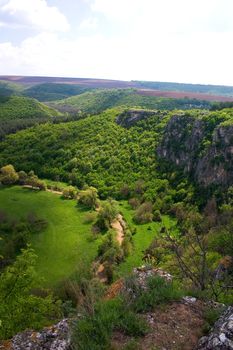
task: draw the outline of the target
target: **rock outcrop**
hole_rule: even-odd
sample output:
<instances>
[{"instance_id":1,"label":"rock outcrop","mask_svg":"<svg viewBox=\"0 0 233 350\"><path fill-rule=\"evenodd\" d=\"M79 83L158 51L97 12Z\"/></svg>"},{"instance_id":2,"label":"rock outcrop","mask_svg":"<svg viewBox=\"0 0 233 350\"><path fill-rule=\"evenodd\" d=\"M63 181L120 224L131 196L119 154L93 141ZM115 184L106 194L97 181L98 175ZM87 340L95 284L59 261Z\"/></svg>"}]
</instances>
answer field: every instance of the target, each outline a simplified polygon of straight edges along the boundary
<instances>
[{"instance_id":1,"label":"rock outcrop","mask_svg":"<svg viewBox=\"0 0 233 350\"><path fill-rule=\"evenodd\" d=\"M198 345L197 350L213 350L211 349L220 350L232 350L233 348L233 307L229 307L223 314L215 324L209 335L201 338Z\"/></svg>"},{"instance_id":2,"label":"rock outcrop","mask_svg":"<svg viewBox=\"0 0 233 350\"><path fill-rule=\"evenodd\" d=\"M64 319L57 324L51 327L46 328L39 332L31 331L27 331L20 333L13 337L11 344L11 350L66 350L70 349L70 340L68 320Z\"/></svg>"},{"instance_id":3,"label":"rock outcrop","mask_svg":"<svg viewBox=\"0 0 233 350\"><path fill-rule=\"evenodd\" d=\"M159 116L163 115L163 113L159 111L150 110L136 109L128 109L130 110L126 110L117 117L116 122L117 124L122 126L123 127L128 128L132 126L139 121L142 120L146 119L152 116Z\"/></svg>"}]
</instances>

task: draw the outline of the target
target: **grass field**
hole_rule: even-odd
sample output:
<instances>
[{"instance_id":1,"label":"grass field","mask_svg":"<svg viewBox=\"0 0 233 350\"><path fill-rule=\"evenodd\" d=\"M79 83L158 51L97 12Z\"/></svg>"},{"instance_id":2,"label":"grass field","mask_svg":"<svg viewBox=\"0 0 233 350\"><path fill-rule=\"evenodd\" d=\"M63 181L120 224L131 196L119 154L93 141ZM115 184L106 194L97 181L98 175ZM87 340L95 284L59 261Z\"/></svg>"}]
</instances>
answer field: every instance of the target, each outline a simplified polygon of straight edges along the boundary
<instances>
[{"instance_id":1,"label":"grass field","mask_svg":"<svg viewBox=\"0 0 233 350\"><path fill-rule=\"evenodd\" d=\"M44 286L54 286L63 279L68 277L80 267L85 268L90 267L92 261L96 256L98 241L90 241L90 224L84 224L84 218L87 212L77 207L75 200L62 200L59 195L46 192L36 192L16 186L0 190L0 208L16 218L20 217L24 217L30 212L34 212L40 217L46 219L49 223L47 229L38 234L34 234L32 238L32 245L38 256L38 270L39 276L44 277Z\"/></svg>"},{"instance_id":2,"label":"grass field","mask_svg":"<svg viewBox=\"0 0 233 350\"><path fill-rule=\"evenodd\" d=\"M142 261L143 255L144 250L149 247L150 244L153 240L159 233L163 224L168 228L172 225L173 221L169 216L163 216L163 223L155 222L141 225L137 225L133 222L133 218L134 212L126 201L121 201L119 207L119 208L128 224L131 227L136 227L136 233L133 237L134 248L132 253L124 262L120 264L117 270L117 275L124 276L131 272L134 267L138 267L146 263Z\"/></svg>"},{"instance_id":3,"label":"grass field","mask_svg":"<svg viewBox=\"0 0 233 350\"><path fill-rule=\"evenodd\" d=\"M64 200L57 194L41 191L39 192L17 186L0 189L0 209L5 211L15 218L25 217L28 213L33 212L48 221L48 226L43 232L35 234L31 237L32 246L38 256L38 264L37 269L40 277L44 278L44 286L49 287L55 286L64 279L68 278L74 273L84 272L84 269L89 269L97 254L97 248L102 237L95 241L91 239L91 224L84 223L87 211L77 206L75 200ZM119 203L119 208L128 224L132 227L136 227L136 233L133 237L134 247L132 254L122 263L118 267L116 271L116 276L124 276L131 272L133 268L142 265L143 252L150 244L155 236L159 234L161 226L165 224L168 228L173 222L168 216L163 216L163 223L154 222L147 224L137 225L132 221L134 212L125 200Z\"/></svg>"}]
</instances>

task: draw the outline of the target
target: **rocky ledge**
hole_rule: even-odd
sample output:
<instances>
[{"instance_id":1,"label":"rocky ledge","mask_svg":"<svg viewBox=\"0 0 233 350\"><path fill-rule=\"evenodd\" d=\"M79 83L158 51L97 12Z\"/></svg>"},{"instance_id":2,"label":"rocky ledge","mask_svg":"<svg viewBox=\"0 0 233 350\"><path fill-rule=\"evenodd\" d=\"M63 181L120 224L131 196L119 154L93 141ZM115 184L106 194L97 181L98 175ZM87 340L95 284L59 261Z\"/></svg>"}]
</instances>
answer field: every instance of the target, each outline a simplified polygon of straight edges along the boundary
<instances>
[{"instance_id":1,"label":"rocky ledge","mask_svg":"<svg viewBox=\"0 0 233 350\"><path fill-rule=\"evenodd\" d=\"M228 307L228 308L219 319L215 324L209 335L201 338L198 345L197 350L213 350L211 349L220 350L232 350L233 348L233 307Z\"/></svg>"},{"instance_id":2,"label":"rocky ledge","mask_svg":"<svg viewBox=\"0 0 233 350\"><path fill-rule=\"evenodd\" d=\"M11 350L66 350L70 349L70 342L69 327L67 319L64 319L54 326L43 329L41 332L27 331L20 333L13 337L11 344Z\"/></svg>"}]
</instances>

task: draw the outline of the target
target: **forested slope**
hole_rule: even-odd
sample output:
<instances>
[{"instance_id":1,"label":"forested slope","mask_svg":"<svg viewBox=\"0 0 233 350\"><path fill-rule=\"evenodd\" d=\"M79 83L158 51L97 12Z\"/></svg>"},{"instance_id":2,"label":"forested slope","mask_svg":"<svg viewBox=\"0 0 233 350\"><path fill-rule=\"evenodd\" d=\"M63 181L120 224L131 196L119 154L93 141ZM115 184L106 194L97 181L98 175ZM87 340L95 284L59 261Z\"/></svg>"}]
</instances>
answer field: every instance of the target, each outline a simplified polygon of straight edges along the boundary
<instances>
[{"instance_id":1,"label":"forested slope","mask_svg":"<svg viewBox=\"0 0 233 350\"><path fill-rule=\"evenodd\" d=\"M54 109L47 106L41 103L34 99L26 97L16 96L9 96L11 97L1 98L0 101L0 120L6 120L34 118L39 118L52 117L60 115L60 113Z\"/></svg>"},{"instance_id":2,"label":"forested slope","mask_svg":"<svg viewBox=\"0 0 233 350\"><path fill-rule=\"evenodd\" d=\"M168 110L177 109L206 108L210 108L211 104L206 101L199 101L195 99L185 99L187 98L180 99L164 98L153 96L145 96L138 93L136 89L99 89L94 91L85 93L52 103L51 106L53 106L61 111L66 111L74 113L81 112L92 114L99 113L108 108L111 108L119 106L136 107L140 107L152 109L157 109Z\"/></svg>"}]
</instances>

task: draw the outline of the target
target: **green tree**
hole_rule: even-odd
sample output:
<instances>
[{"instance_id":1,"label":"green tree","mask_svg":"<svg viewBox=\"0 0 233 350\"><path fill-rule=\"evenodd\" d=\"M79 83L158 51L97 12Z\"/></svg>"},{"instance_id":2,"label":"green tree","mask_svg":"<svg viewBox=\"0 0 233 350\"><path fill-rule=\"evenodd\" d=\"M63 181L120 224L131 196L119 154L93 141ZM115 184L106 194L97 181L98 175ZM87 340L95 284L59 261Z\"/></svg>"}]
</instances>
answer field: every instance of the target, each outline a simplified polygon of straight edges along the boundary
<instances>
[{"instance_id":1,"label":"green tree","mask_svg":"<svg viewBox=\"0 0 233 350\"><path fill-rule=\"evenodd\" d=\"M102 206L99 211L97 218L96 224L101 230L105 230L109 229L112 222L116 217L118 215L118 211L115 203L112 199L108 199L107 201L102 204Z\"/></svg>"},{"instance_id":2,"label":"green tree","mask_svg":"<svg viewBox=\"0 0 233 350\"><path fill-rule=\"evenodd\" d=\"M0 170L0 181L5 185L10 185L16 183L18 181L19 177L13 166L14 165L8 164L10 165L3 166Z\"/></svg>"},{"instance_id":3,"label":"green tree","mask_svg":"<svg viewBox=\"0 0 233 350\"><path fill-rule=\"evenodd\" d=\"M97 207L98 201L98 193L97 189L93 187L90 187L85 190L79 192L78 198L78 202L81 204L82 204L88 208L94 209Z\"/></svg>"},{"instance_id":4,"label":"green tree","mask_svg":"<svg viewBox=\"0 0 233 350\"><path fill-rule=\"evenodd\" d=\"M59 317L59 303L55 303L51 295L44 298L36 296L31 294L31 291L34 286L37 277L35 271L35 266L37 257L32 249L30 248L22 251L21 255L19 255L13 265L9 266L0 276L0 339L7 339L16 333L24 330L28 328L32 328L36 329L44 326L48 323L50 318Z\"/></svg>"},{"instance_id":5,"label":"green tree","mask_svg":"<svg viewBox=\"0 0 233 350\"><path fill-rule=\"evenodd\" d=\"M76 196L76 191L75 187L71 186L67 186L69 187L64 188L62 194L64 198L69 199L74 199Z\"/></svg>"}]
</instances>

